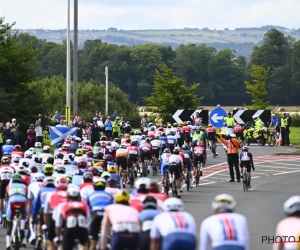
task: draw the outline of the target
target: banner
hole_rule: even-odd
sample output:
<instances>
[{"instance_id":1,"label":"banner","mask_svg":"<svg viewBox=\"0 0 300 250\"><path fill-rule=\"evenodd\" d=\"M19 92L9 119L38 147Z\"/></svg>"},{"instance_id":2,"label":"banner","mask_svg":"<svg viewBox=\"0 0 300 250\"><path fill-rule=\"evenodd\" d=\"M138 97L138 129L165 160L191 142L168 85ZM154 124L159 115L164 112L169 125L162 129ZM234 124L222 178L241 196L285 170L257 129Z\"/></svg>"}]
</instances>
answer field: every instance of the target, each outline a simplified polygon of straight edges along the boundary
<instances>
[{"instance_id":1,"label":"banner","mask_svg":"<svg viewBox=\"0 0 300 250\"><path fill-rule=\"evenodd\" d=\"M56 145L59 143L63 143L67 137L67 136L72 135L70 136L75 136L77 133L77 127L72 128L65 126L61 126L59 125L54 127L52 126L50 127L50 131L51 145Z\"/></svg>"}]
</instances>

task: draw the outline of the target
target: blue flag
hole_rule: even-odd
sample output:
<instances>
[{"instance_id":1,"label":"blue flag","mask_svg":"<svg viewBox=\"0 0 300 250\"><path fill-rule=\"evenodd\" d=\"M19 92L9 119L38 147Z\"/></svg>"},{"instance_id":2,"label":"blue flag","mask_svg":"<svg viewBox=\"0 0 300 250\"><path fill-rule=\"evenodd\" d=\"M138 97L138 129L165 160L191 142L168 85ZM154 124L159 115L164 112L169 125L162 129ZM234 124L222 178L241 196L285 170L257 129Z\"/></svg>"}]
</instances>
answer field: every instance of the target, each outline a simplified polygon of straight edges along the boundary
<instances>
[{"instance_id":1,"label":"blue flag","mask_svg":"<svg viewBox=\"0 0 300 250\"><path fill-rule=\"evenodd\" d=\"M67 137L67 136L72 135L70 136L75 136L77 132L77 127L56 126L54 126L56 127L51 126L50 129L51 145L56 145L59 143L63 143Z\"/></svg>"}]
</instances>

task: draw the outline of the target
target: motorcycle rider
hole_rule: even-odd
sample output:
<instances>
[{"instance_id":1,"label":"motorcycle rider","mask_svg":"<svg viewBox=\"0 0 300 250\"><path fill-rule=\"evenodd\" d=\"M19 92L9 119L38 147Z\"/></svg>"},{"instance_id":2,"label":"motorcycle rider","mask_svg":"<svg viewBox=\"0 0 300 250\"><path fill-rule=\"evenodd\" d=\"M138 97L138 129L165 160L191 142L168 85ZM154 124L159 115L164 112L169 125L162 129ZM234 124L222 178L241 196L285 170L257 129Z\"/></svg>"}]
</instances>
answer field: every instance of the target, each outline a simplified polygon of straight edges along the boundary
<instances>
[{"instance_id":1,"label":"motorcycle rider","mask_svg":"<svg viewBox=\"0 0 300 250\"><path fill-rule=\"evenodd\" d=\"M249 129L248 131L253 131L253 138L256 138L254 139L258 138L258 131L262 130L262 129L264 125L264 124L261 119L260 119L258 115L253 115L252 117L254 121L254 128Z\"/></svg>"}]
</instances>

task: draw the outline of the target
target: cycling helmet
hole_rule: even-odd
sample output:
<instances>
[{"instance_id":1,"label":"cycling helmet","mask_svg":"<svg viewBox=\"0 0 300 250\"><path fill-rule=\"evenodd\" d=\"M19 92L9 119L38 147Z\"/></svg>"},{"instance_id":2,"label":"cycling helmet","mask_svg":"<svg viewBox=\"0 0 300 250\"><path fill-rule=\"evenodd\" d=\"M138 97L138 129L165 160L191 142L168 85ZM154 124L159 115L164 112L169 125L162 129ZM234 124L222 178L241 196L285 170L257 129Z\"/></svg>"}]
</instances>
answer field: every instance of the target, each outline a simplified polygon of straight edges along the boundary
<instances>
[{"instance_id":1,"label":"cycling helmet","mask_svg":"<svg viewBox=\"0 0 300 250\"><path fill-rule=\"evenodd\" d=\"M61 190L67 190L68 186L68 180L65 178L58 178L56 179L55 180L55 185L56 189Z\"/></svg>"},{"instance_id":2,"label":"cycling helmet","mask_svg":"<svg viewBox=\"0 0 300 250\"><path fill-rule=\"evenodd\" d=\"M159 193L160 192L158 183L156 181L152 181L150 184L149 189L149 193Z\"/></svg>"},{"instance_id":3,"label":"cycling helmet","mask_svg":"<svg viewBox=\"0 0 300 250\"><path fill-rule=\"evenodd\" d=\"M83 142L85 146L90 145L91 145L91 141L89 140L84 140Z\"/></svg>"},{"instance_id":4,"label":"cycling helmet","mask_svg":"<svg viewBox=\"0 0 300 250\"><path fill-rule=\"evenodd\" d=\"M71 162L71 158L70 160L69 155L64 155L63 160L65 165L66 164L70 164Z\"/></svg>"},{"instance_id":5,"label":"cycling helmet","mask_svg":"<svg viewBox=\"0 0 300 250\"><path fill-rule=\"evenodd\" d=\"M106 155L105 156L105 160L111 162L113 159L112 155L108 154Z\"/></svg>"},{"instance_id":6,"label":"cycling helmet","mask_svg":"<svg viewBox=\"0 0 300 250\"><path fill-rule=\"evenodd\" d=\"M38 173L38 168L35 164L35 166L31 166L30 171L30 173Z\"/></svg>"},{"instance_id":7,"label":"cycling helmet","mask_svg":"<svg viewBox=\"0 0 300 250\"><path fill-rule=\"evenodd\" d=\"M91 167L87 170L94 176L98 176L99 173L96 167Z\"/></svg>"},{"instance_id":8,"label":"cycling helmet","mask_svg":"<svg viewBox=\"0 0 300 250\"><path fill-rule=\"evenodd\" d=\"M160 138L158 137L160 136L156 135L155 134L154 139L158 140Z\"/></svg>"},{"instance_id":9,"label":"cycling helmet","mask_svg":"<svg viewBox=\"0 0 300 250\"><path fill-rule=\"evenodd\" d=\"M63 148L62 147L63 144L62 143L58 143L56 146L57 149Z\"/></svg>"},{"instance_id":10,"label":"cycling helmet","mask_svg":"<svg viewBox=\"0 0 300 250\"><path fill-rule=\"evenodd\" d=\"M173 123L173 127L178 127L178 124L177 123Z\"/></svg>"},{"instance_id":11,"label":"cycling helmet","mask_svg":"<svg viewBox=\"0 0 300 250\"><path fill-rule=\"evenodd\" d=\"M149 138L148 136L145 140L148 142L152 141L151 140L150 136Z\"/></svg>"},{"instance_id":12,"label":"cycling helmet","mask_svg":"<svg viewBox=\"0 0 300 250\"><path fill-rule=\"evenodd\" d=\"M131 140L131 146L137 146L137 142L133 140L132 142Z\"/></svg>"},{"instance_id":13,"label":"cycling helmet","mask_svg":"<svg viewBox=\"0 0 300 250\"><path fill-rule=\"evenodd\" d=\"M49 164L45 164L43 171L44 174L48 175L52 175L54 171L54 169L53 165L48 163Z\"/></svg>"},{"instance_id":14,"label":"cycling helmet","mask_svg":"<svg viewBox=\"0 0 300 250\"><path fill-rule=\"evenodd\" d=\"M243 146L242 149L244 151L248 151L249 150L248 146Z\"/></svg>"},{"instance_id":15,"label":"cycling helmet","mask_svg":"<svg viewBox=\"0 0 300 250\"><path fill-rule=\"evenodd\" d=\"M256 120L260 117L258 115L254 115L252 116L253 120Z\"/></svg>"},{"instance_id":16,"label":"cycling helmet","mask_svg":"<svg viewBox=\"0 0 300 250\"><path fill-rule=\"evenodd\" d=\"M110 178L107 183L108 183L110 187L113 187L114 185L119 183L117 179L113 178Z\"/></svg>"},{"instance_id":17,"label":"cycling helmet","mask_svg":"<svg viewBox=\"0 0 300 250\"><path fill-rule=\"evenodd\" d=\"M121 144L120 148L125 149L128 147L124 144Z\"/></svg>"},{"instance_id":18,"label":"cycling helmet","mask_svg":"<svg viewBox=\"0 0 300 250\"><path fill-rule=\"evenodd\" d=\"M20 166L18 166L18 174L24 175L27 174L27 168L26 168L22 165Z\"/></svg>"},{"instance_id":19,"label":"cycling helmet","mask_svg":"<svg viewBox=\"0 0 300 250\"><path fill-rule=\"evenodd\" d=\"M197 146L203 146L203 142L202 141L198 141L197 144Z\"/></svg>"},{"instance_id":20,"label":"cycling helmet","mask_svg":"<svg viewBox=\"0 0 300 250\"><path fill-rule=\"evenodd\" d=\"M130 135L134 135L134 131L130 131L129 135L130 133Z\"/></svg>"},{"instance_id":21,"label":"cycling helmet","mask_svg":"<svg viewBox=\"0 0 300 250\"><path fill-rule=\"evenodd\" d=\"M221 212L232 211L234 210L236 206L236 202L232 196L228 194L221 194L217 196L216 196L212 202L212 207L215 212Z\"/></svg>"},{"instance_id":22,"label":"cycling helmet","mask_svg":"<svg viewBox=\"0 0 300 250\"><path fill-rule=\"evenodd\" d=\"M36 149L34 147L30 147L29 150L30 152L31 150L32 154L36 154Z\"/></svg>"},{"instance_id":23,"label":"cycling helmet","mask_svg":"<svg viewBox=\"0 0 300 250\"><path fill-rule=\"evenodd\" d=\"M63 144L62 149L62 150L67 151L69 151L70 147L70 145L68 144Z\"/></svg>"},{"instance_id":24,"label":"cycling helmet","mask_svg":"<svg viewBox=\"0 0 300 250\"><path fill-rule=\"evenodd\" d=\"M79 137L75 137L74 141L75 140L77 142L81 142L81 138Z\"/></svg>"},{"instance_id":25,"label":"cycling helmet","mask_svg":"<svg viewBox=\"0 0 300 250\"><path fill-rule=\"evenodd\" d=\"M149 123L149 127L152 127L153 125L153 123Z\"/></svg>"},{"instance_id":26,"label":"cycling helmet","mask_svg":"<svg viewBox=\"0 0 300 250\"><path fill-rule=\"evenodd\" d=\"M99 159L103 159L104 155L103 152L99 151L97 154L97 158Z\"/></svg>"},{"instance_id":27,"label":"cycling helmet","mask_svg":"<svg viewBox=\"0 0 300 250\"><path fill-rule=\"evenodd\" d=\"M99 178L101 179L96 179L94 182L94 187L105 187L106 185L106 179L104 178Z\"/></svg>"},{"instance_id":28,"label":"cycling helmet","mask_svg":"<svg viewBox=\"0 0 300 250\"><path fill-rule=\"evenodd\" d=\"M67 189L67 197L70 197L75 198L80 197L80 190L79 186L78 186L74 184L70 184Z\"/></svg>"},{"instance_id":29,"label":"cycling helmet","mask_svg":"<svg viewBox=\"0 0 300 250\"><path fill-rule=\"evenodd\" d=\"M78 150L77 148L75 155L77 156L81 156L85 153L84 152L83 150L79 148Z\"/></svg>"},{"instance_id":30,"label":"cycling helmet","mask_svg":"<svg viewBox=\"0 0 300 250\"><path fill-rule=\"evenodd\" d=\"M165 132L161 132L160 136L161 135L162 136L166 136L166 133Z\"/></svg>"},{"instance_id":31,"label":"cycling helmet","mask_svg":"<svg viewBox=\"0 0 300 250\"><path fill-rule=\"evenodd\" d=\"M52 157L48 157L47 159L47 163L52 164L54 163L54 158Z\"/></svg>"},{"instance_id":32,"label":"cycling helmet","mask_svg":"<svg viewBox=\"0 0 300 250\"><path fill-rule=\"evenodd\" d=\"M106 136L102 136L100 139L100 141L107 141L107 137Z\"/></svg>"},{"instance_id":33,"label":"cycling helmet","mask_svg":"<svg viewBox=\"0 0 300 250\"><path fill-rule=\"evenodd\" d=\"M78 163L78 168L81 168L82 169L86 168L87 164L87 162L85 161L81 161L79 162Z\"/></svg>"},{"instance_id":34,"label":"cycling helmet","mask_svg":"<svg viewBox=\"0 0 300 250\"><path fill-rule=\"evenodd\" d=\"M110 173L108 171L104 171L101 175L101 177L105 179L106 180L110 179L111 177Z\"/></svg>"},{"instance_id":35,"label":"cycling helmet","mask_svg":"<svg viewBox=\"0 0 300 250\"><path fill-rule=\"evenodd\" d=\"M64 154L63 154L60 152L58 152L55 157L57 159L63 159L64 158Z\"/></svg>"},{"instance_id":36,"label":"cycling helmet","mask_svg":"<svg viewBox=\"0 0 300 250\"><path fill-rule=\"evenodd\" d=\"M123 189L124 190L120 190L116 193L115 197L115 201L118 203L119 202L129 202L130 198L130 194L127 190Z\"/></svg>"},{"instance_id":37,"label":"cycling helmet","mask_svg":"<svg viewBox=\"0 0 300 250\"><path fill-rule=\"evenodd\" d=\"M14 147L14 151L21 151L21 146L19 145L15 145Z\"/></svg>"},{"instance_id":38,"label":"cycling helmet","mask_svg":"<svg viewBox=\"0 0 300 250\"><path fill-rule=\"evenodd\" d=\"M36 163L42 163L42 158L40 156L36 155L35 156L34 154L33 159Z\"/></svg>"},{"instance_id":39,"label":"cycling helmet","mask_svg":"<svg viewBox=\"0 0 300 250\"><path fill-rule=\"evenodd\" d=\"M138 179L135 182L135 188L138 190L149 190L149 188L151 181L149 178L145 177L142 177Z\"/></svg>"},{"instance_id":40,"label":"cycling helmet","mask_svg":"<svg viewBox=\"0 0 300 250\"><path fill-rule=\"evenodd\" d=\"M11 178L12 182L22 182L22 176L19 174L13 174Z\"/></svg>"},{"instance_id":41,"label":"cycling helmet","mask_svg":"<svg viewBox=\"0 0 300 250\"><path fill-rule=\"evenodd\" d=\"M92 151L88 151L87 154L88 157L92 158L94 154Z\"/></svg>"},{"instance_id":42,"label":"cycling helmet","mask_svg":"<svg viewBox=\"0 0 300 250\"><path fill-rule=\"evenodd\" d=\"M7 141L6 139L6 144L12 144L12 140L8 139Z\"/></svg>"},{"instance_id":43,"label":"cycling helmet","mask_svg":"<svg viewBox=\"0 0 300 250\"><path fill-rule=\"evenodd\" d=\"M108 172L111 173L116 173L117 170L116 167L117 166L111 165L107 167Z\"/></svg>"},{"instance_id":44,"label":"cycling helmet","mask_svg":"<svg viewBox=\"0 0 300 250\"><path fill-rule=\"evenodd\" d=\"M232 138L236 138L236 135L234 134L230 134L231 139Z\"/></svg>"},{"instance_id":45,"label":"cycling helmet","mask_svg":"<svg viewBox=\"0 0 300 250\"><path fill-rule=\"evenodd\" d=\"M115 138L114 141L118 143L119 145L120 143L120 139L119 138Z\"/></svg>"},{"instance_id":46,"label":"cycling helmet","mask_svg":"<svg viewBox=\"0 0 300 250\"><path fill-rule=\"evenodd\" d=\"M295 213L299 213L300 211L300 196L293 196L291 197L284 203L283 208L285 214L288 215L293 215Z\"/></svg>"},{"instance_id":47,"label":"cycling helmet","mask_svg":"<svg viewBox=\"0 0 300 250\"><path fill-rule=\"evenodd\" d=\"M36 142L35 144L35 148L41 148L42 147L42 143L40 142Z\"/></svg>"},{"instance_id":48,"label":"cycling helmet","mask_svg":"<svg viewBox=\"0 0 300 250\"><path fill-rule=\"evenodd\" d=\"M208 127L212 127L212 124L208 124Z\"/></svg>"},{"instance_id":49,"label":"cycling helmet","mask_svg":"<svg viewBox=\"0 0 300 250\"><path fill-rule=\"evenodd\" d=\"M142 204L144 209L151 208L156 209L157 207L157 201L154 197L150 196L149 196L144 199Z\"/></svg>"},{"instance_id":50,"label":"cycling helmet","mask_svg":"<svg viewBox=\"0 0 300 250\"><path fill-rule=\"evenodd\" d=\"M164 201L163 205L163 209L165 212L178 211L183 211L184 207L183 203L180 199L173 197L171 197Z\"/></svg>"},{"instance_id":51,"label":"cycling helmet","mask_svg":"<svg viewBox=\"0 0 300 250\"><path fill-rule=\"evenodd\" d=\"M163 152L166 153L170 153L170 149L169 148L165 148Z\"/></svg>"},{"instance_id":52,"label":"cycling helmet","mask_svg":"<svg viewBox=\"0 0 300 250\"><path fill-rule=\"evenodd\" d=\"M100 145L100 141L98 141L93 145L99 147L100 147L101 143Z\"/></svg>"},{"instance_id":53,"label":"cycling helmet","mask_svg":"<svg viewBox=\"0 0 300 250\"><path fill-rule=\"evenodd\" d=\"M68 156L71 161L74 160L75 156L75 154L73 153L69 153Z\"/></svg>"},{"instance_id":54,"label":"cycling helmet","mask_svg":"<svg viewBox=\"0 0 300 250\"><path fill-rule=\"evenodd\" d=\"M14 156L12 160L12 162L16 163L20 163L18 162L22 159L21 156Z\"/></svg>"},{"instance_id":55,"label":"cycling helmet","mask_svg":"<svg viewBox=\"0 0 300 250\"><path fill-rule=\"evenodd\" d=\"M131 139L130 138L126 138L125 142L128 143L132 142L131 141Z\"/></svg>"},{"instance_id":56,"label":"cycling helmet","mask_svg":"<svg viewBox=\"0 0 300 250\"><path fill-rule=\"evenodd\" d=\"M175 135L174 131L171 131L167 134L174 136Z\"/></svg>"},{"instance_id":57,"label":"cycling helmet","mask_svg":"<svg viewBox=\"0 0 300 250\"><path fill-rule=\"evenodd\" d=\"M230 125L228 125L227 128L232 128L232 126Z\"/></svg>"},{"instance_id":58,"label":"cycling helmet","mask_svg":"<svg viewBox=\"0 0 300 250\"><path fill-rule=\"evenodd\" d=\"M175 147L173 151L174 154L178 154L180 150L180 148L176 147Z\"/></svg>"},{"instance_id":59,"label":"cycling helmet","mask_svg":"<svg viewBox=\"0 0 300 250\"><path fill-rule=\"evenodd\" d=\"M93 179L93 174L89 172L85 172L83 175L83 178L86 182L88 180L92 181Z\"/></svg>"},{"instance_id":60,"label":"cycling helmet","mask_svg":"<svg viewBox=\"0 0 300 250\"><path fill-rule=\"evenodd\" d=\"M181 148L184 150L188 149L187 148L187 147L184 143Z\"/></svg>"},{"instance_id":61,"label":"cycling helmet","mask_svg":"<svg viewBox=\"0 0 300 250\"><path fill-rule=\"evenodd\" d=\"M43 151L45 152L49 152L50 150L50 146L46 145L43 147Z\"/></svg>"},{"instance_id":62,"label":"cycling helmet","mask_svg":"<svg viewBox=\"0 0 300 250\"><path fill-rule=\"evenodd\" d=\"M22 161L22 162L21 166L25 167L27 170L29 167L29 163L26 161Z\"/></svg>"},{"instance_id":63,"label":"cycling helmet","mask_svg":"<svg viewBox=\"0 0 300 250\"><path fill-rule=\"evenodd\" d=\"M66 168L63 166L58 166L55 171L60 174L65 174L66 172Z\"/></svg>"},{"instance_id":64,"label":"cycling helmet","mask_svg":"<svg viewBox=\"0 0 300 250\"><path fill-rule=\"evenodd\" d=\"M33 153L29 150L27 150L24 154L24 158L30 158L31 160Z\"/></svg>"},{"instance_id":65,"label":"cycling helmet","mask_svg":"<svg viewBox=\"0 0 300 250\"><path fill-rule=\"evenodd\" d=\"M7 156L3 156L1 160L1 163L4 164L9 164L10 162L8 157Z\"/></svg>"},{"instance_id":66,"label":"cycling helmet","mask_svg":"<svg viewBox=\"0 0 300 250\"><path fill-rule=\"evenodd\" d=\"M54 186L54 182L55 182L54 178L50 177L46 177L45 179L44 177L44 181L45 187L50 186Z\"/></svg>"},{"instance_id":67,"label":"cycling helmet","mask_svg":"<svg viewBox=\"0 0 300 250\"><path fill-rule=\"evenodd\" d=\"M33 177L34 177L35 181L39 182L43 182L45 177L46 176L42 173L35 173Z\"/></svg>"}]
</instances>

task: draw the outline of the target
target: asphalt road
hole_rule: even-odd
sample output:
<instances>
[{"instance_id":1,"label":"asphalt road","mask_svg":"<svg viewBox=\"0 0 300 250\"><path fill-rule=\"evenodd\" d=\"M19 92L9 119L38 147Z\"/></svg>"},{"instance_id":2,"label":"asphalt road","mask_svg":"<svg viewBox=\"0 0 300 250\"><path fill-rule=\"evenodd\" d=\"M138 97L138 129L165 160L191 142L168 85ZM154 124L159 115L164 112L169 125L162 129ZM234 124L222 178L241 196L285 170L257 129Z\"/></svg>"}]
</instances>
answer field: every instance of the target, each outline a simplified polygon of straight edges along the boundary
<instances>
[{"instance_id":1,"label":"asphalt road","mask_svg":"<svg viewBox=\"0 0 300 250\"><path fill-rule=\"evenodd\" d=\"M209 155L204 173L204 177L200 180L201 186L195 187L188 192L184 191L182 195L184 202L186 211L190 212L195 217L198 227L198 235L201 222L207 217L212 214L211 203L212 199L217 195L221 193L228 193L234 196L238 203L236 211L245 215L248 219L250 235L250 249L258 250L272 249L272 245L262 244L262 236L273 236L278 221L284 218L282 207L285 200L291 196L299 193L300 163L300 157L292 156L274 156L274 153L283 152L291 152L293 149L286 147L250 146L250 150L254 156L256 171L253 172L252 187L248 192L244 192L242 188L242 183L228 183L229 175L226 163L226 156L224 150L219 147L219 155L216 159ZM0 225L0 249L5 249L5 231ZM34 249L27 245L27 249ZM156 178L160 181L160 176Z\"/></svg>"}]
</instances>

